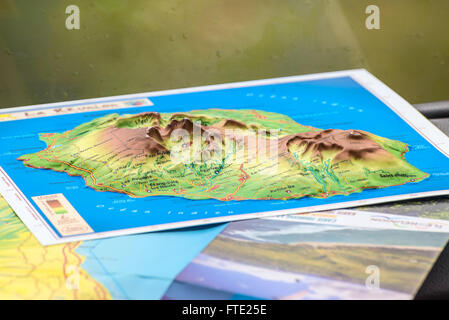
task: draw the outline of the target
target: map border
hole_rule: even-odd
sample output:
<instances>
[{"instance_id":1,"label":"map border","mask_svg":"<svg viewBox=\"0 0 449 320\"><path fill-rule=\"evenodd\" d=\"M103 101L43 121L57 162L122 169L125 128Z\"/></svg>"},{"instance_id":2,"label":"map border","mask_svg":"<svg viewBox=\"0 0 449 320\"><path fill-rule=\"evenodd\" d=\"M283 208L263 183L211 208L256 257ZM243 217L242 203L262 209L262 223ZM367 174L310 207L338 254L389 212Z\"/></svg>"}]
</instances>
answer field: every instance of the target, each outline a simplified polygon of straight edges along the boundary
<instances>
[{"instance_id":1,"label":"map border","mask_svg":"<svg viewBox=\"0 0 449 320\"><path fill-rule=\"evenodd\" d=\"M258 80L195 87L107 97L27 106L10 108L0 110L0 116L15 113L56 108L73 107L79 105L107 102L117 102L132 99L143 99L158 96L246 87L318 80L346 77L350 77L368 91L379 99L424 138L445 156L449 158L449 138L404 99L365 69L350 70ZM47 245L133 234L153 231L157 231L211 224L256 218L302 213L314 211L325 211L417 198L444 195L449 195L449 190L442 190L381 197L305 207L235 215L178 222L132 228L73 236L62 237L58 236L7 174L0 165L0 193L42 245Z\"/></svg>"}]
</instances>

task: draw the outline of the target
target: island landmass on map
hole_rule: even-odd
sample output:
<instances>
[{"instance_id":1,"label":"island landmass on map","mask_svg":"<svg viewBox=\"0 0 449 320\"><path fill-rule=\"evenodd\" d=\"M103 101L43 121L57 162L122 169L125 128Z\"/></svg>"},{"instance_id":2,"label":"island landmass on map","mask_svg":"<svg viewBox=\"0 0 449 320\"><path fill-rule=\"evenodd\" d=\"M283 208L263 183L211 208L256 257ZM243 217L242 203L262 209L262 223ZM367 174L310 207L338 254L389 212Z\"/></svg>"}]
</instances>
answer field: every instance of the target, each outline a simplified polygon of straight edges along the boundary
<instances>
[{"instance_id":1,"label":"island landmass on map","mask_svg":"<svg viewBox=\"0 0 449 320\"><path fill-rule=\"evenodd\" d=\"M62 133L41 133L39 138L47 144L46 148L38 152L24 155L18 158L28 167L53 170L84 178L86 185L98 191L123 193L133 197L164 196L175 196L190 199L247 200L297 199L304 197L325 198L335 195L347 195L367 189L381 188L419 182L429 176L406 161L405 154L409 150L406 143L381 137L361 130L322 129L301 125L289 117L281 114L256 110L209 109L175 113L148 112L131 115L110 114L80 125L73 129Z\"/></svg>"}]
</instances>

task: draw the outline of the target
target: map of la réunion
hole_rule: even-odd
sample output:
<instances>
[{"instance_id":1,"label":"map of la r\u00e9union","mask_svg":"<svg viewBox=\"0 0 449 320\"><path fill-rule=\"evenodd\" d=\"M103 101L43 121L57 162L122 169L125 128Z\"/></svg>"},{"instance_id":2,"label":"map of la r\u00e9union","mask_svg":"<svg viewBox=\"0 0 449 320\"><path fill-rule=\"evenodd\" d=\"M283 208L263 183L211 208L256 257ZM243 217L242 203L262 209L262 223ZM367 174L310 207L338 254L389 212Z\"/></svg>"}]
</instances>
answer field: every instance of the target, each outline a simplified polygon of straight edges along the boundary
<instances>
[{"instance_id":1,"label":"map of la r\u00e9union","mask_svg":"<svg viewBox=\"0 0 449 320\"><path fill-rule=\"evenodd\" d=\"M335 195L345 195L371 188L381 188L419 182L429 176L408 163L405 158L408 148L406 143L385 138L360 130L320 129L302 125L287 116L276 113L254 110L207 109L176 113L147 112L133 115L110 114L93 120L63 133L41 133L39 138L47 144L46 148L36 153L24 155L18 158L28 167L53 170L84 178L86 185L98 191L123 193L133 197L164 196L175 196L190 199L249 200L297 199L303 197L326 198Z\"/></svg>"}]
</instances>

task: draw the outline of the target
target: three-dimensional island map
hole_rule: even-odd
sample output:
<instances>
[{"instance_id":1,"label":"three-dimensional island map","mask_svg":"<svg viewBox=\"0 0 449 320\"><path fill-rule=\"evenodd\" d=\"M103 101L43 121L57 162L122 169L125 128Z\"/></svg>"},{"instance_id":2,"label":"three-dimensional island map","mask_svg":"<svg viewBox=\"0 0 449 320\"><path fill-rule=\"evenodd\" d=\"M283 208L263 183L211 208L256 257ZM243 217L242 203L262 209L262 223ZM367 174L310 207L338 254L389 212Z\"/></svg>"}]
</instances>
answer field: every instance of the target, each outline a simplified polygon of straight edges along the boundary
<instances>
[{"instance_id":1,"label":"three-dimensional island map","mask_svg":"<svg viewBox=\"0 0 449 320\"><path fill-rule=\"evenodd\" d=\"M326 198L335 195L345 195L371 188L382 188L421 181L429 175L406 162L404 155L409 149L405 143L380 137L361 130L319 129L299 124L286 115L258 110L207 109L187 112L171 113L146 112L132 115L120 115L115 113L92 120L66 132L58 133L42 133L39 138L47 144L46 149L18 158L28 167L65 172L70 175L83 177L87 186L99 191L124 193L131 197L166 196L183 197L189 199L245 200L250 199L257 200L290 199L306 197Z\"/></svg>"}]
</instances>

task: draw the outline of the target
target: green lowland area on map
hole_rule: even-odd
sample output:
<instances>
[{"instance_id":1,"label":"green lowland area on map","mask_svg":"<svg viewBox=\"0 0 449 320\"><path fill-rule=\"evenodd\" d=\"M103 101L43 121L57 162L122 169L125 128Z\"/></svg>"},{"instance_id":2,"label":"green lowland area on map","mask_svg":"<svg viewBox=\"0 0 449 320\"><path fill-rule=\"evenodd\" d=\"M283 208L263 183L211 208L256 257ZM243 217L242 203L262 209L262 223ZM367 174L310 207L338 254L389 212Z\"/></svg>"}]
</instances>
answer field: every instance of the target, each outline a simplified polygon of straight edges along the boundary
<instances>
[{"instance_id":1,"label":"green lowland area on map","mask_svg":"<svg viewBox=\"0 0 449 320\"><path fill-rule=\"evenodd\" d=\"M73 176L82 176L87 186L96 190L124 193L132 197L163 196L177 196L192 199L247 200L294 199L307 196L321 198L337 195L345 195L371 188L380 188L418 182L429 176L408 163L405 158L408 148L406 143L385 138L360 130L321 129L301 125L285 115L257 110L240 110L208 109L176 113L165 113L149 112L133 115L110 114L93 120L63 133L42 133L39 138L48 145L44 150L18 157L26 166L63 172Z\"/></svg>"}]
</instances>

